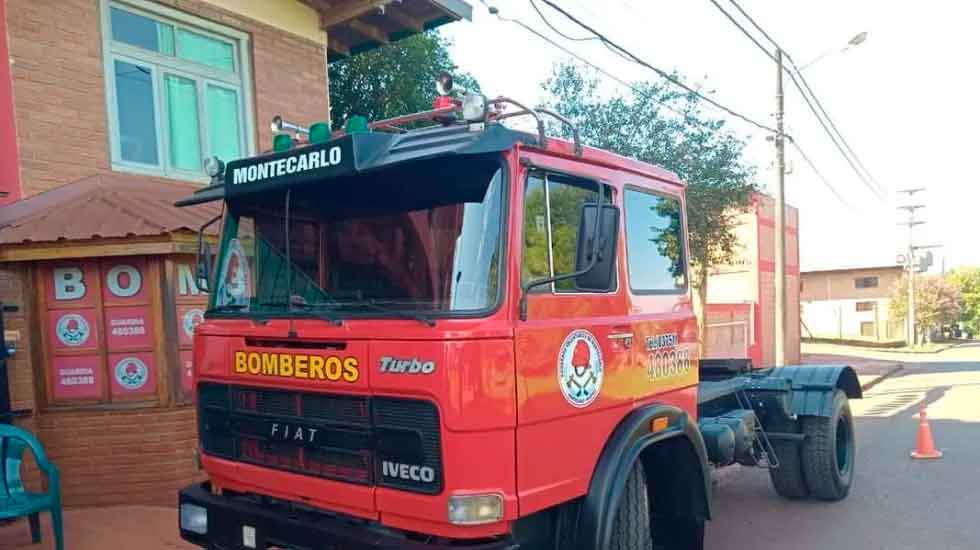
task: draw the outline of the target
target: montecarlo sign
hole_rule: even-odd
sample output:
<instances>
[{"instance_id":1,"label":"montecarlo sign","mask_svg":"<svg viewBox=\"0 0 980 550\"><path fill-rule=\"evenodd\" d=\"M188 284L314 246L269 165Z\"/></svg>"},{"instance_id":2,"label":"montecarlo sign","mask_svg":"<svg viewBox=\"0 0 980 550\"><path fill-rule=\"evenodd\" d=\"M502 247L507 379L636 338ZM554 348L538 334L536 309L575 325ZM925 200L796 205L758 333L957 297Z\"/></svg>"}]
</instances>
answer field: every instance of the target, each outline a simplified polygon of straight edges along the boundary
<instances>
[{"instance_id":1,"label":"montecarlo sign","mask_svg":"<svg viewBox=\"0 0 980 550\"><path fill-rule=\"evenodd\" d=\"M294 185L347 175L354 172L354 154L352 142L349 136L339 140L307 146L284 152L241 159L229 163L225 173L225 194L231 196L287 187Z\"/></svg>"}]
</instances>

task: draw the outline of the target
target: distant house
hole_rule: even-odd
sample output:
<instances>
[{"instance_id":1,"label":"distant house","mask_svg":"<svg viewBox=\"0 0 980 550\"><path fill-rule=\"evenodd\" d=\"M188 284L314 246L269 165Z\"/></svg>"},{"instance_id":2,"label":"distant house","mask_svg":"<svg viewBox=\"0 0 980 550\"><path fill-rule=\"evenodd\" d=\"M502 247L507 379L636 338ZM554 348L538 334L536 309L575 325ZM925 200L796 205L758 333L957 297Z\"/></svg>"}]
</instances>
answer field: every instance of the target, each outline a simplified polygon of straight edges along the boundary
<instances>
[{"instance_id":1,"label":"distant house","mask_svg":"<svg viewBox=\"0 0 980 550\"><path fill-rule=\"evenodd\" d=\"M903 267L896 265L885 266L808 271L801 273L801 303L802 337L807 338L843 340L861 340L879 342L899 342L905 339L904 319L892 319L889 313L890 297L893 288L903 275Z\"/></svg>"}]
</instances>

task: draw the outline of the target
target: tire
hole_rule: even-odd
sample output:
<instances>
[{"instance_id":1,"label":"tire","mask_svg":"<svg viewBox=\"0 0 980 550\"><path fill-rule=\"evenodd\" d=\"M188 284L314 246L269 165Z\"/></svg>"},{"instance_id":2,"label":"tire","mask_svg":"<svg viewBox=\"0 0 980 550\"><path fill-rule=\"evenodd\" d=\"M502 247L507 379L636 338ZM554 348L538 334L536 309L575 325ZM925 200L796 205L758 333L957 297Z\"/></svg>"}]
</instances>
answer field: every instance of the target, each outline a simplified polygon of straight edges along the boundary
<instances>
[{"instance_id":1,"label":"tire","mask_svg":"<svg viewBox=\"0 0 980 550\"><path fill-rule=\"evenodd\" d=\"M804 475L801 454L801 445L790 442L777 442L772 443L779 464L779 468L770 468L769 472L772 485L777 494L786 499L795 500L805 499L810 496Z\"/></svg>"},{"instance_id":2,"label":"tire","mask_svg":"<svg viewBox=\"0 0 980 550\"><path fill-rule=\"evenodd\" d=\"M623 491L618 507L611 540L610 550L649 550L653 547L650 520L650 506L645 473L641 461L636 461L632 468Z\"/></svg>"},{"instance_id":3,"label":"tire","mask_svg":"<svg viewBox=\"0 0 980 550\"><path fill-rule=\"evenodd\" d=\"M802 428L806 438L802 446L802 461L804 477L811 496L820 500L837 501L844 499L848 494L853 481L855 460L855 444L853 423L847 397L841 390L835 390L833 397L832 411L830 417L802 417Z\"/></svg>"}]
</instances>

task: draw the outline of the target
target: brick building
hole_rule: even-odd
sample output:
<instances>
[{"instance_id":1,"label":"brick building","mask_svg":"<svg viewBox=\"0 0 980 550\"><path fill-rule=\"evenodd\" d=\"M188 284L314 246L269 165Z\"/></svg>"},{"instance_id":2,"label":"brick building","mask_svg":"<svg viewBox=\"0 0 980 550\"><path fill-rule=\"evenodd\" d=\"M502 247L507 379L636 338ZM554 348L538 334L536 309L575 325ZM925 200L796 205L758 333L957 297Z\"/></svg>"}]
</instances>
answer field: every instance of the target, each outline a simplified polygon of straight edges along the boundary
<instances>
[{"instance_id":1,"label":"brick building","mask_svg":"<svg viewBox=\"0 0 980 550\"><path fill-rule=\"evenodd\" d=\"M277 113L305 123L328 120L327 62L470 15L470 5L458 0L275 0L7 0L0 3L0 177L0 248L0 300L20 308L7 318L7 337L19 350L8 363L9 393L17 424L36 432L61 471L66 504L173 503L174 491L197 475L194 453L196 427L187 385L190 338L205 300L194 284L190 269L196 229L220 212L220 205L176 209L171 204L207 182L200 164L210 154L229 160L268 148L272 138L269 122Z\"/></svg>"},{"instance_id":2,"label":"brick building","mask_svg":"<svg viewBox=\"0 0 980 550\"><path fill-rule=\"evenodd\" d=\"M901 265L808 271L802 274L802 311L803 337L821 339L870 341L885 343L897 343L905 340L904 318L894 319L889 315L890 296L894 288L903 277L904 269Z\"/></svg>"},{"instance_id":3,"label":"brick building","mask_svg":"<svg viewBox=\"0 0 980 550\"><path fill-rule=\"evenodd\" d=\"M732 264L718 267L709 275L706 313L705 356L712 358L750 358L755 368L774 366L775 360L774 351L775 311L774 306L775 276L775 202L770 196L759 194L754 197L752 207L742 215L736 231L740 248ZM788 365L800 361L799 284L800 279L798 230L799 224L798 209L787 205L785 242L786 258L786 311L785 356Z\"/></svg>"}]
</instances>

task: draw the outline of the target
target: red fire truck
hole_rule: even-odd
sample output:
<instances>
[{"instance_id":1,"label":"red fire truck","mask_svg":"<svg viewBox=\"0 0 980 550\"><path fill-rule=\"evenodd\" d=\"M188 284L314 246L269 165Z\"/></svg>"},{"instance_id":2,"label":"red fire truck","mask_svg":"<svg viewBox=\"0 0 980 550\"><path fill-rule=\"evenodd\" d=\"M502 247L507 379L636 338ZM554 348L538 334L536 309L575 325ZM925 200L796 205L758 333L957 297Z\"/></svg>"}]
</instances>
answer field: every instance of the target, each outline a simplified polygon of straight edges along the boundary
<instances>
[{"instance_id":1,"label":"red fire truck","mask_svg":"<svg viewBox=\"0 0 980 550\"><path fill-rule=\"evenodd\" d=\"M184 539L207 548L361 548L580 549L700 548L705 521L711 518L711 470L736 463L768 468L777 493L787 498L837 500L846 497L853 477L855 444L848 399L862 396L856 375L849 366L796 366L751 371L744 361L700 360L689 278L684 184L668 170L581 145L577 130L559 114L473 93L456 100L450 79L443 77L435 110L367 125L353 118L346 131L331 134L323 124L304 128L275 119L276 129L296 131L277 135L273 152L228 163L208 162L213 184L181 203L225 202L217 260L202 239L198 283L211 293L205 321L195 329L194 365L200 458L209 481L179 491L180 533ZM518 131L501 122L526 116L538 130ZM570 141L547 136L548 123L568 128Z\"/></svg>"}]
</instances>

